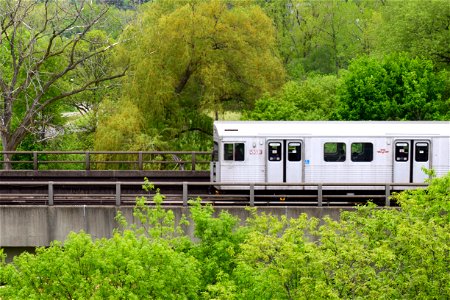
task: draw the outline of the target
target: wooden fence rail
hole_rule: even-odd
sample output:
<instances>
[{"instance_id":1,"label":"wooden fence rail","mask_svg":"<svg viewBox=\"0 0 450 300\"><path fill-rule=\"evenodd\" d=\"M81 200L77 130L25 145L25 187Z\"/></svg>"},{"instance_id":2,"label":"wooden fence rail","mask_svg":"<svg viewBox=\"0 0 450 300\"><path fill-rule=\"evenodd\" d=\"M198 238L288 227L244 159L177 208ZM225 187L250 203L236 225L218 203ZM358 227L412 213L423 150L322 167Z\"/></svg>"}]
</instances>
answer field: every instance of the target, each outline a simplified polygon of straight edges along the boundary
<instances>
[{"instance_id":1,"label":"wooden fence rail","mask_svg":"<svg viewBox=\"0 0 450 300\"><path fill-rule=\"evenodd\" d=\"M7 165L14 170L61 170L65 169L76 170L167 170L173 169L186 170L206 170L209 166L211 159L211 152L207 151L0 151L0 168L5 169ZM6 161L6 156L10 156L10 160Z\"/></svg>"}]
</instances>

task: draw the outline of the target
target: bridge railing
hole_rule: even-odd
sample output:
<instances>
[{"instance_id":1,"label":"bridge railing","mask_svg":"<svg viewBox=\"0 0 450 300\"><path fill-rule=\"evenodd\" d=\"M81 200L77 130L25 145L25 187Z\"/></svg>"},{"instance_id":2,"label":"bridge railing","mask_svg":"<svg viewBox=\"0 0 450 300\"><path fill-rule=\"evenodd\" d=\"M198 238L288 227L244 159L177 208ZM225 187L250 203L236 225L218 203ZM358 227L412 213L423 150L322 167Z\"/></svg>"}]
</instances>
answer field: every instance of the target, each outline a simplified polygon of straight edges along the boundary
<instances>
[{"instance_id":1,"label":"bridge railing","mask_svg":"<svg viewBox=\"0 0 450 300\"><path fill-rule=\"evenodd\" d=\"M305 183L298 184L278 183L238 183L196 182L153 182L157 188L171 187L172 194L165 194L167 200L165 204L171 204L187 206L190 199L202 198L206 203L231 205L277 205L281 204L314 205L320 207L327 205L338 205L364 203L368 200L378 200L379 205L391 206L391 192L400 190L427 186L426 183ZM151 197L153 193L130 193L130 186L142 186L145 182L98 182L50 181L46 182L26 181L0 181L0 204L42 204L51 206L61 204L75 205L80 204L106 204L119 206L124 205L134 205L136 197L143 196ZM231 194L214 193L212 188L219 186L233 186L237 189ZM359 188L364 187L371 188L366 192L360 189L358 194L354 193L345 193L338 189L344 187ZM89 190L86 194L86 187L95 187ZM283 190L282 187L292 187L288 190ZM9 192L2 192L6 186ZM277 189L264 189L268 187ZM237 190L242 187L246 189Z\"/></svg>"},{"instance_id":2,"label":"bridge railing","mask_svg":"<svg viewBox=\"0 0 450 300\"><path fill-rule=\"evenodd\" d=\"M0 151L0 168L5 169L8 163L11 170L84 170L88 171L93 170L208 170L211 159L211 152L205 151ZM6 155L12 158L6 163Z\"/></svg>"}]
</instances>

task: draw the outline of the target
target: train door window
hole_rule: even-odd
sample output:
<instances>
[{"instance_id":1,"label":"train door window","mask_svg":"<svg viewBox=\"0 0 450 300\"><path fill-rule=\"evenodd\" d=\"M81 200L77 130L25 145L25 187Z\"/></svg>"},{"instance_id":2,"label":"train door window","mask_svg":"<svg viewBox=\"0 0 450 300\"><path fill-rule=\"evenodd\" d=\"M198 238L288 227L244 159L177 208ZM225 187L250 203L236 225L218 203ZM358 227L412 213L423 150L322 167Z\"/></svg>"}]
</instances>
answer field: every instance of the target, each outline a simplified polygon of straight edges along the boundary
<instances>
[{"instance_id":1,"label":"train door window","mask_svg":"<svg viewBox=\"0 0 450 300\"><path fill-rule=\"evenodd\" d=\"M245 144L243 143L225 143L224 146L224 160L244 161L245 159Z\"/></svg>"},{"instance_id":2,"label":"train door window","mask_svg":"<svg viewBox=\"0 0 450 300\"><path fill-rule=\"evenodd\" d=\"M403 142L399 142L395 144L395 160L399 162L407 162L409 158L409 143Z\"/></svg>"},{"instance_id":3,"label":"train door window","mask_svg":"<svg viewBox=\"0 0 450 300\"><path fill-rule=\"evenodd\" d=\"M346 159L346 144L344 143L325 143L324 146L324 160L327 162L344 162Z\"/></svg>"},{"instance_id":4,"label":"train door window","mask_svg":"<svg viewBox=\"0 0 450 300\"><path fill-rule=\"evenodd\" d=\"M212 161L218 161L218 157L219 159L218 154L219 146L217 142L214 142L213 150L212 155Z\"/></svg>"},{"instance_id":5,"label":"train door window","mask_svg":"<svg viewBox=\"0 0 450 300\"><path fill-rule=\"evenodd\" d=\"M289 142L288 145L288 161L301 161L301 143L297 142Z\"/></svg>"},{"instance_id":6,"label":"train door window","mask_svg":"<svg viewBox=\"0 0 450 300\"><path fill-rule=\"evenodd\" d=\"M369 162L373 161L373 144L371 143L352 143L351 146L351 160L354 162Z\"/></svg>"},{"instance_id":7,"label":"train door window","mask_svg":"<svg viewBox=\"0 0 450 300\"><path fill-rule=\"evenodd\" d=\"M281 143L277 142L272 142L268 144L268 160L271 161L281 161L282 157L282 148Z\"/></svg>"},{"instance_id":8,"label":"train door window","mask_svg":"<svg viewBox=\"0 0 450 300\"><path fill-rule=\"evenodd\" d=\"M418 162L427 162L429 159L429 143L425 142L415 143L415 161Z\"/></svg>"}]
</instances>

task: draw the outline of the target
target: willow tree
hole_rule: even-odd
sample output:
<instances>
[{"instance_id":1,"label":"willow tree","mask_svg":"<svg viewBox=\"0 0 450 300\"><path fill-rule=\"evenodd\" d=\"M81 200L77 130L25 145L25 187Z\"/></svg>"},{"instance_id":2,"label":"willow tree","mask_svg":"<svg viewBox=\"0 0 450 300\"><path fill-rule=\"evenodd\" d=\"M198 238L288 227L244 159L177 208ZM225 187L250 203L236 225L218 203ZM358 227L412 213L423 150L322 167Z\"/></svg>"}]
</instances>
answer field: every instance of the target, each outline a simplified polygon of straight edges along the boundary
<instances>
[{"instance_id":1,"label":"willow tree","mask_svg":"<svg viewBox=\"0 0 450 300\"><path fill-rule=\"evenodd\" d=\"M111 80L124 75L124 70L114 73L105 73L98 76L81 77L73 75L84 65L109 51L116 44L110 43L99 46L85 47L90 40L86 37L107 14L107 8L91 7L87 1L39 1L1 0L0 5L0 59L2 66L0 73L0 133L3 151L13 151L17 148L27 135L39 129L42 124L42 115L62 100L85 91L97 88L100 83ZM5 168L10 168L10 154L4 154Z\"/></svg>"},{"instance_id":2,"label":"willow tree","mask_svg":"<svg viewBox=\"0 0 450 300\"><path fill-rule=\"evenodd\" d=\"M258 6L240 2L214 1L188 1L184 2L156 1L143 7L134 23L130 25L122 37L123 41L119 49L118 60L130 66L130 71L124 82L123 91L119 104L132 101L145 117L147 129L154 128L165 129L168 136L173 137L185 132L194 130L210 132L211 119L207 114L215 112L216 118L219 112L225 109L238 109L251 105L253 101L265 93L271 93L280 87L284 80L284 71L281 62L276 53L275 34L272 22ZM107 146L96 143L98 149ZM112 122L104 121L103 127ZM108 130L99 130L103 132L107 134ZM98 137L98 141L105 139Z\"/></svg>"}]
</instances>

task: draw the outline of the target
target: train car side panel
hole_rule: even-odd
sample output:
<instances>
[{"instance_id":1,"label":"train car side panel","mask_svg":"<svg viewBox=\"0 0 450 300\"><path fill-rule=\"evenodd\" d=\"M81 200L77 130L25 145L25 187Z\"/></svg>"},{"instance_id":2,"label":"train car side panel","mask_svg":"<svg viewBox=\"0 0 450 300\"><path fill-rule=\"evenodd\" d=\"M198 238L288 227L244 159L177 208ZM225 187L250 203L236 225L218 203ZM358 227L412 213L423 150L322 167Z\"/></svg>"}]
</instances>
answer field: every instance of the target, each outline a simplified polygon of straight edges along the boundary
<instances>
[{"instance_id":1,"label":"train car side panel","mask_svg":"<svg viewBox=\"0 0 450 300\"><path fill-rule=\"evenodd\" d=\"M435 172L437 176L444 176L449 172L450 168L450 139L441 138L435 137L433 140L432 148L431 149L432 153L431 158L432 168Z\"/></svg>"},{"instance_id":2,"label":"train car side panel","mask_svg":"<svg viewBox=\"0 0 450 300\"><path fill-rule=\"evenodd\" d=\"M259 183L265 181L264 148L264 143L260 141L260 139L252 137L228 137L218 141L218 161L220 168L216 170L219 172L216 180L223 183L237 183L250 182ZM224 186L223 189L229 189L232 187Z\"/></svg>"},{"instance_id":3,"label":"train car side panel","mask_svg":"<svg viewBox=\"0 0 450 300\"><path fill-rule=\"evenodd\" d=\"M212 164L212 180L224 183L329 183L421 183L429 177L422 169L427 168L434 169L438 177L448 173L450 168L450 122L373 122L369 121L351 122L310 122L304 121L280 122L250 121L222 122L215 122L214 140L217 145L219 155L216 162ZM271 187L283 189L302 189L301 185L294 187ZM237 187L225 186L224 190Z\"/></svg>"},{"instance_id":4,"label":"train car side panel","mask_svg":"<svg viewBox=\"0 0 450 300\"><path fill-rule=\"evenodd\" d=\"M391 153L388 139L379 137L379 138L325 137L327 138L311 138L309 143L305 146L308 153L304 159L308 162L305 166L305 181L318 183L329 182L374 183L386 183L392 180Z\"/></svg>"}]
</instances>

